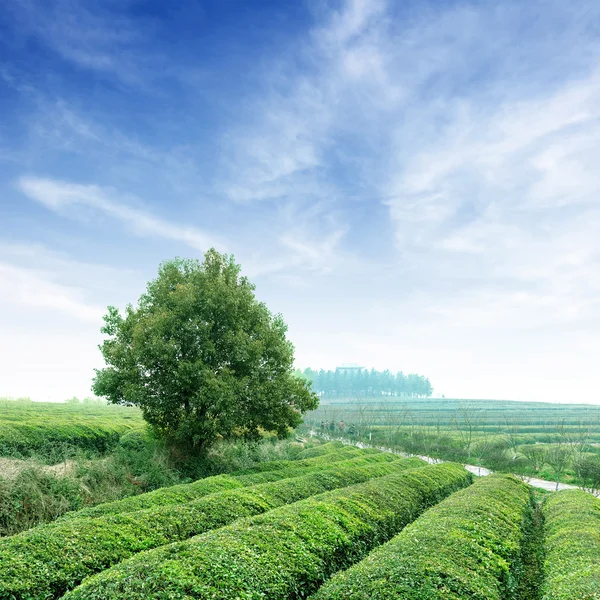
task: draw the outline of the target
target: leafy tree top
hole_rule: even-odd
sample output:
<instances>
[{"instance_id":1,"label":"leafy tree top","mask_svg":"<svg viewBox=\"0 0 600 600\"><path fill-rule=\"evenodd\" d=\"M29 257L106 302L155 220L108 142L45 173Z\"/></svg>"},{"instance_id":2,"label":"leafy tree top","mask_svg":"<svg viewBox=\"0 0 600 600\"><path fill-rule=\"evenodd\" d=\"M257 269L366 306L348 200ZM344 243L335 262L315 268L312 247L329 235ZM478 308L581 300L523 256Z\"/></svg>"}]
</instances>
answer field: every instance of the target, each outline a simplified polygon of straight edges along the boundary
<instances>
[{"instance_id":1,"label":"leafy tree top","mask_svg":"<svg viewBox=\"0 0 600 600\"><path fill-rule=\"evenodd\" d=\"M128 305L123 317L115 307L109 307L102 330L108 337L100 346L107 367L96 372L92 391L113 403L139 405L145 418L161 436L179 445L204 449L219 438L239 435L249 438L258 438L260 428L282 435L300 423L302 412L316 408L318 402L308 383L293 376L293 346L286 338L287 328L281 316L271 314L266 305L255 298L253 285L240 272L241 268L232 257L212 249L205 254L204 261L185 259L170 260L160 265L158 277L149 283L137 306Z\"/></svg>"}]
</instances>

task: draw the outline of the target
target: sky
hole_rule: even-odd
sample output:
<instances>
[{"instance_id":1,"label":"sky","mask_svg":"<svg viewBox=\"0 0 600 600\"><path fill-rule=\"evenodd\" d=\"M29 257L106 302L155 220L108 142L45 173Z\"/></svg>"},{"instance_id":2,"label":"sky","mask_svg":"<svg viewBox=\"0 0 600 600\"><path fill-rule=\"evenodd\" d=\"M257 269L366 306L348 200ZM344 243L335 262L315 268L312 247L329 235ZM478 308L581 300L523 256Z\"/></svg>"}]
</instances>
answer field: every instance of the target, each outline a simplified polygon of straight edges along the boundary
<instances>
[{"instance_id":1,"label":"sky","mask_svg":"<svg viewBox=\"0 0 600 600\"><path fill-rule=\"evenodd\" d=\"M210 246L234 255L271 311L283 313L299 367L332 368L344 362L423 374L431 379L435 394L457 397L600 403L600 3L595 0L471 0L178 0L4 0L0 9L0 396L28 396L43 401L89 395L93 369L102 367L100 326L107 306L135 303L161 261L178 256L201 258Z\"/></svg>"}]
</instances>

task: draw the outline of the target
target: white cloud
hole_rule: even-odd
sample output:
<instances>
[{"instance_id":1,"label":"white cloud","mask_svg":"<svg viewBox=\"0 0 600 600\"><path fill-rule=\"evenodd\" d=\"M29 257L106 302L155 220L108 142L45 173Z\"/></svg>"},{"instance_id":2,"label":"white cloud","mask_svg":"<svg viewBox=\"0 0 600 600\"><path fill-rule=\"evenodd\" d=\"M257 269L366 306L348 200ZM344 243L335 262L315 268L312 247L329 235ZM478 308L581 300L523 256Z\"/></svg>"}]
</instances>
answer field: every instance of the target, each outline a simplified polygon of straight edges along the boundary
<instances>
[{"instance_id":1,"label":"white cloud","mask_svg":"<svg viewBox=\"0 0 600 600\"><path fill-rule=\"evenodd\" d=\"M113 75L127 83L139 85L141 83L140 70L143 64L143 57L133 50L143 37L142 30L143 20L136 22L117 12L106 10L102 3L72 2L65 0L42 2L35 0L9 0L7 10L11 11L19 27L19 35L36 37L64 59L84 68Z\"/></svg>"},{"instance_id":2,"label":"white cloud","mask_svg":"<svg viewBox=\"0 0 600 600\"><path fill-rule=\"evenodd\" d=\"M212 246L223 246L217 239L195 227L176 224L160 219L141 209L133 208L122 202L114 190L106 189L93 185L83 185L43 178L29 177L22 177L18 183L20 190L31 198L39 202L54 211L68 214L78 206L88 207L104 213L123 222L135 235L158 237L183 243L196 250L203 252Z\"/></svg>"},{"instance_id":3,"label":"white cloud","mask_svg":"<svg viewBox=\"0 0 600 600\"><path fill-rule=\"evenodd\" d=\"M89 395L93 368L102 366L102 358L97 346L102 340L100 329L107 304L121 306L133 300L143 289L143 276L133 271L75 259L37 243L16 243L0 242L0 289L4 290L0 298L0 328L3 342L0 346L0 396L30 396L38 400L62 400L76 395L81 397Z\"/></svg>"},{"instance_id":4,"label":"white cloud","mask_svg":"<svg viewBox=\"0 0 600 600\"><path fill-rule=\"evenodd\" d=\"M154 142L84 114L66 102L46 102L35 123L33 139L83 163L97 161L103 165L89 178L100 186L31 177L20 179L20 190L50 209L64 215L101 215L118 220L139 237L176 241L196 250L223 245L206 223L217 223L227 234L227 245L252 277L260 277L289 316L302 361L352 361L425 371L443 392L509 396L519 385L540 399L553 391L543 372L568 364L581 378L580 389L599 387L598 377L572 365L571 354L591 349L584 362L590 367L599 347L589 336L600 331L597 299L600 288L600 218L598 199L600 176L596 156L600 141L600 46L589 25L599 13L595 3L532 2L419 4L349 0L332 11L329 4L312 4L317 24L247 72L254 93L228 99L228 128L215 140L184 139L181 153L160 143L160 124ZM70 61L103 73L115 71L124 82L136 53L125 25L114 40L72 31L69 17L65 25L37 34ZM211 196L202 206L215 210L200 228L160 218L152 185L157 180L178 192L173 202L197 202L198 165L208 156L217 156L202 184ZM126 49L123 75L113 57ZM101 20L84 15L83 23L101 29ZM143 202L120 192L132 188ZM55 38L64 29L66 49ZM566 374L556 389L569 389ZM533 362L530 384L525 363ZM82 300L72 289L69 298Z\"/></svg>"},{"instance_id":5,"label":"white cloud","mask_svg":"<svg viewBox=\"0 0 600 600\"><path fill-rule=\"evenodd\" d=\"M101 308L85 302L80 291L73 287L60 285L46 279L40 274L32 270L18 268L8 264L0 263L0 288L9 292L1 296L0 303L59 312L72 316L76 319L94 321L99 323L103 312Z\"/></svg>"}]
</instances>

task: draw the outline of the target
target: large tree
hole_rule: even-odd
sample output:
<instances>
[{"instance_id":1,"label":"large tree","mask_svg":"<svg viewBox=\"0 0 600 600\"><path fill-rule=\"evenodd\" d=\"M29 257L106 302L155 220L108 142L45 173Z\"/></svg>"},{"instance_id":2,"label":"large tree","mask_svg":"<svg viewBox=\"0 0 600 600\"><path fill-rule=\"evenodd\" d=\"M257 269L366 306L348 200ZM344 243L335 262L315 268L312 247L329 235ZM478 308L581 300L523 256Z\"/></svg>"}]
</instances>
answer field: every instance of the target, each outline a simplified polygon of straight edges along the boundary
<instances>
[{"instance_id":1,"label":"large tree","mask_svg":"<svg viewBox=\"0 0 600 600\"><path fill-rule=\"evenodd\" d=\"M284 436L288 429L301 423L303 411L316 409L318 401L307 382L293 375L293 346L286 338L287 328L281 316L272 314L265 305L255 298L253 284L240 274L240 267L233 258L211 249L205 255L204 262L188 259L176 259L160 264L158 277L149 283L137 306L128 305L123 317L115 307L109 307L102 330L108 337L100 346L107 367L96 372L92 391L116 404L132 404L140 407L147 422L163 437L176 444L204 450L221 437L241 436L257 439L260 428Z\"/></svg>"}]
</instances>

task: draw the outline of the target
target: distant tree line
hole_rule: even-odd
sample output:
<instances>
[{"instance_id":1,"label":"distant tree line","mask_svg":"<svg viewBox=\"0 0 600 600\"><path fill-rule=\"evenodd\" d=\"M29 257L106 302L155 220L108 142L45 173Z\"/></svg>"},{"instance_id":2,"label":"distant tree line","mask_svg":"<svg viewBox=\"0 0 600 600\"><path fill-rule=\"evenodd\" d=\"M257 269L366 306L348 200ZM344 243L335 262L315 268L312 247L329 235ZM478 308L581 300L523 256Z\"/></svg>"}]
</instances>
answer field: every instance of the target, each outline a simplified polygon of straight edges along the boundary
<instances>
[{"instance_id":1,"label":"distant tree line","mask_svg":"<svg viewBox=\"0 0 600 600\"><path fill-rule=\"evenodd\" d=\"M297 370L296 375L312 382L312 390L320 396L329 398L334 397L374 397L387 396L410 397L428 397L432 395L433 388L430 382L426 377L416 374L410 374L406 375L401 371L394 373L388 370L381 371L364 369L357 369L315 370L308 368L303 371Z\"/></svg>"}]
</instances>

